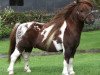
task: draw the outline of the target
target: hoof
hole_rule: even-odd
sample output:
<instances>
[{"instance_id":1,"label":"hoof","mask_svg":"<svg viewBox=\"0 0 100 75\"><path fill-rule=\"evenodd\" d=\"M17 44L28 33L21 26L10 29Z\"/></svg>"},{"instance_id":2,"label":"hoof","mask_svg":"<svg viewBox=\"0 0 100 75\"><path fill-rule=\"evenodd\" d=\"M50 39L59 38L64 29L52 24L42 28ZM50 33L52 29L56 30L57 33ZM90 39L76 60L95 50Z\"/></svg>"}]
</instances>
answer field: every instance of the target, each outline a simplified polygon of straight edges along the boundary
<instances>
[{"instance_id":1,"label":"hoof","mask_svg":"<svg viewBox=\"0 0 100 75\"><path fill-rule=\"evenodd\" d=\"M14 73L10 71L9 74L10 75L14 75Z\"/></svg>"},{"instance_id":2,"label":"hoof","mask_svg":"<svg viewBox=\"0 0 100 75\"><path fill-rule=\"evenodd\" d=\"M13 74L8 74L11 75L15 75Z\"/></svg>"},{"instance_id":3,"label":"hoof","mask_svg":"<svg viewBox=\"0 0 100 75\"><path fill-rule=\"evenodd\" d=\"M70 75L67 73L62 73L62 75Z\"/></svg>"},{"instance_id":4,"label":"hoof","mask_svg":"<svg viewBox=\"0 0 100 75\"><path fill-rule=\"evenodd\" d=\"M28 73L29 73L32 71L30 70L25 71Z\"/></svg>"},{"instance_id":5,"label":"hoof","mask_svg":"<svg viewBox=\"0 0 100 75\"><path fill-rule=\"evenodd\" d=\"M14 75L14 74L13 70L9 70L9 67L7 70L9 73L9 75Z\"/></svg>"},{"instance_id":6,"label":"hoof","mask_svg":"<svg viewBox=\"0 0 100 75\"><path fill-rule=\"evenodd\" d=\"M31 72L30 68L29 70L24 69L25 72L30 73Z\"/></svg>"},{"instance_id":7,"label":"hoof","mask_svg":"<svg viewBox=\"0 0 100 75\"><path fill-rule=\"evenodd\" d=\"M69 75L75 75L75 72L73 71L74 72L70 72Z\"/></svg>"}]
</instances>

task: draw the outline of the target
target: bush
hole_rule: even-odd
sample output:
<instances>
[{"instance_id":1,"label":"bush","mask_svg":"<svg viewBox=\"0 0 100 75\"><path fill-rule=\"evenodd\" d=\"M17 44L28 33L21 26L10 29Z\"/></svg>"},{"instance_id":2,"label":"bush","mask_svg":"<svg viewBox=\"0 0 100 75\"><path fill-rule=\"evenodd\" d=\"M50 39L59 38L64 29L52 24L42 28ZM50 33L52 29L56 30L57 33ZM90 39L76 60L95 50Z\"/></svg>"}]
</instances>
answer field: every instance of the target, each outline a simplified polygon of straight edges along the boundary
<instances>
[{"instance_id":1,"label":"bush","mask_svg":"<svg viewBox=\"0 0 100 75\"><path fill-rule=\"evenodd\" d=\"M14 12L11 8L7 7L8 8L4 8L6 9L0 13L0 38L3 38L8 37L11 31L11 30L13 27L17 22L23 23L24 22L35 21L42 22L46 22L53 16L47 16L45 12L39 11L35 11L23 12L19 13L21 12Z\"/></svg>"},{"instance_id":2,"label":"bush","mask_svg":"<svg viewBox=\"0 0 100 75\"><path fill-rule=\"evenodd\" d=\"M0 39L8 37L11 31L11 28L3 24L3 22L0 16Z\"/></svg>"},{"instance_id":3,"label":"bush","mask_svg":"<svg viewBox=\"0 0 100 75\"><path fill-rule=\"evenodd\" d=\"M10 34L11 30L11 28L7 27L2 27L2 31L0 28L0 39L4 38L8 38Z\"/></svg>"},{"instance_id":4,"label":"bush","mask_svg":"<svg viewBox=\"0 0 100 75\"><path fill-rule=\"evenodd\" d=\"M42 12L36 11L22 12L14 12L12 11L8 13L6 9L6 13L4 10L1 14L1 16L3 21L5 25L9 25L10 27L14 25L15 23L20 22L20 23L32 21L45 22L47 22L52 16L51 15L49 16L45 15L47 14L45 13L41 11Z\"/></svg>"},{"instance_id":5,"label":"bush","mask_svg":"<svg viewBox=\"0 0 100 75\"><path fill-rule=\"evenodd\" d=\"M100 21L98 20L97 19L93 25L87 25L87 23L84 27L83 31L89 31L100 30Z\"/></svg>"}]
</instances>

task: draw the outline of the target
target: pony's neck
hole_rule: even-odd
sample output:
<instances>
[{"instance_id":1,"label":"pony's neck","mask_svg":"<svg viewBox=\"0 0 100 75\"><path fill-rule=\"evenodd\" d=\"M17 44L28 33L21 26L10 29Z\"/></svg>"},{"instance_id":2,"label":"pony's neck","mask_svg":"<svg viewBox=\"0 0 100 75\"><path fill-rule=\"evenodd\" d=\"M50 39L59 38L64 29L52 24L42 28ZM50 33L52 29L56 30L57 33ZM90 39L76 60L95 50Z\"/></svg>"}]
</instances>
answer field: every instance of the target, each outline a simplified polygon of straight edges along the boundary
<instances>
[{"instance_id":1,"label":"pony's neck","mask_svg":"<svg viewBox=\"0 0 100 75\"><path fill-rule=\"evenodd\" d=\"M73 15L69 16L70 17L66 19L68 20L66 20L68 24L69 29L73 32L76 32L77 36L79 34L80 35L82 31L84 26L84 22L80 21L78 17L77 18L76 14L71 14Z\"/></svg>"}]
</instances>

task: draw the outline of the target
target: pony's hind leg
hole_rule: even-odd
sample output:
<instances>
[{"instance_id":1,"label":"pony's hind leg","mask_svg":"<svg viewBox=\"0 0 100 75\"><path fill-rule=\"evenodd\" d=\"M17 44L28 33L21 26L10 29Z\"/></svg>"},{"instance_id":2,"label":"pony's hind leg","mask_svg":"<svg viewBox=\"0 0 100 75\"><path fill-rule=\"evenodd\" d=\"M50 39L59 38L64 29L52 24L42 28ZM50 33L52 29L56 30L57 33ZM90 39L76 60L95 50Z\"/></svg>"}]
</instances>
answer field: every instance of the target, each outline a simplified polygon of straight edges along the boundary
<instances>
[{"instance_id":1,"label":"pony's hind leg","mask_svg":"<svg viewBox=\"0 0 100 75\"><path fill-rule=\"evenodd\" d=\"M13 75L14 73L14 66L15 62L20 55L21 54L16 47L15 49L11 56L10 57L10 64L8 68L9 75Z\"/></svg>"},{"instance_id":2,"label":"pony's hind leg","mask_svg":"<svg viewBox=\"0 0 100 75\"><path fill-rule=\"evenodd\" d=\"M29 63L29 57L31 52L25 52L25 50L22 54L24 59L25 66L24 67L24 71L29 72L31 72L29 65L28 61Z\"/></svg>"}]
</instances>

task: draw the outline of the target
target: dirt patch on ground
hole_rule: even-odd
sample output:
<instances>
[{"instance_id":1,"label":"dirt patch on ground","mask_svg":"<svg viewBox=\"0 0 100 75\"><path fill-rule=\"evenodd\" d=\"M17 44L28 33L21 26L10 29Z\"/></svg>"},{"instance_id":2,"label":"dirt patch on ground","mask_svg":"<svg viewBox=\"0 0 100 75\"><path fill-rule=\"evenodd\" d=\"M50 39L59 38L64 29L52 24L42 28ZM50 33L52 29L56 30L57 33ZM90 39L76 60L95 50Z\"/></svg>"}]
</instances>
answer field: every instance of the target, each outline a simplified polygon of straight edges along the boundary
<instances>
[{"instance_id":1,"label":"dirt patch on ground","mask_svg":"<svg viewBox=\"0 0 100 75\"><path fill-rule=\"evenodd\" d=\"M31 55L34 56L43 56L54 55L58 55L63 53L61 52L48 52L42 51L44 52L32 52Z\"/></svg>"},{"instance_id":2,"label":"dirt patch on ground","mask_svg":"<svg viewBox=\"0 0 100 75\"><path fill-rule=\"evenodd\" d=\"M42 51L38 52L33 52L32 51L31 56L42 56L55 55L59 55L63 53L61 52L49 52ZM100 49L94 49L90 50L77 50L76 54L77 53L100 53ZM0 58L7 58L9 56L6 54L0 54Z\"/></svg>"},{"instance_id":3,"label":"dirt patch on ground","mask_svg":"<svg viewBox=\"0 0 100 75\"><path fill-rule=\"evenodd\" d=\"M9 56L6 54L0 54L0 58L7 58Z\"/></svg>"},{"instance_id":4,"label":"dirt patch on ground","mask_svg":"<svg viewBox=\"0 0 100 75\"><path fill-rule=\"evenodd\" d=\"M92 49L90 50L77 50L77 53L100 53L100 49Z\"/></svg>"},{"instance_id":5,"label":"dirt patch on ground","mask_svg":"<svg viewBox=\"0 0 100 75\"><path fill-rule=\"evenodd\" d=\"M58 55L63 53L61 52L47 52L43 51L41 52L32 52L32 54L30 55L35 56L43 56L52 55L56 55L54 54ZM91 49L93 50L77 50L76 54L77 53L100 53L100 49L94 50L96 49Z\"/></svg>"}]
</instances>

